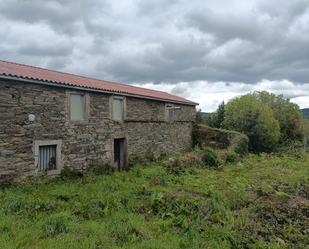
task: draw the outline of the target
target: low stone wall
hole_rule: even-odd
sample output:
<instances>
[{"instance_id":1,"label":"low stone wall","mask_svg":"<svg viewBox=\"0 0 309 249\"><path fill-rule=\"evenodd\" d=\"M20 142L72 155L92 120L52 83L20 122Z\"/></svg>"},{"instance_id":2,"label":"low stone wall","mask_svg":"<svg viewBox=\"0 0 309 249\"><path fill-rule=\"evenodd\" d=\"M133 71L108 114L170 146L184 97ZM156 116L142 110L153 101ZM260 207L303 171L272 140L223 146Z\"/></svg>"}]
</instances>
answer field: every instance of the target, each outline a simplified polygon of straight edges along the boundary
<instances>
[{"instance_id":1,"label":"low stone wall","mask_svg":"<svg viewBox=\"0 0 309 249\"><path fill-rule=\"evenodd\" d=\"M242 154L246 154L248 151L248 146L249 140L247 136L241 133L234 131L227 130L214 128L204 125L195 125L193 131L193 141L194 145L204 146L208 146L219 149L225 149L230 148L234 149L237 153Z\"/></svg>"},{"instance_id":2,"label":"low stone wall","mask_svg":"<svg viewBox=\"0 0 309 249\"><path fill-rule=\"evenodd\" d=\"M146 157L158 157L163 154L171 154L188 151L192 149L192 132L193 124L189 122L176 122L171 124L163 122L159 123L150 123L146 124L142 123L130 123L127 125L128 137L128 151L129 157L136 157L141 158ZM136 131L140 131L137 133Z\"/></svg>"}]
</instances>

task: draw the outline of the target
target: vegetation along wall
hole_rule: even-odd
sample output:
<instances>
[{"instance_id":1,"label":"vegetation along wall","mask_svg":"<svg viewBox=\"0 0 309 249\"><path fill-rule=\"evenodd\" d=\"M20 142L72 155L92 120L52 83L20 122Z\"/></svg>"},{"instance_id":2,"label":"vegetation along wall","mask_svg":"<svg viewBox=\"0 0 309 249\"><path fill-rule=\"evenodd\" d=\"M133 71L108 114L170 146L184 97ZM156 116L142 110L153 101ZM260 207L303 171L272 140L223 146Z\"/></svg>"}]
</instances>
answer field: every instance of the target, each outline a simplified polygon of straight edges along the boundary
<instances>
[{"instance_id":1,"label":"vegetation along wall","mask_svg":"<svg viewBox=\"0 0 309 249\"><path fill-rule=\"evenodd\" d=\"M214 148L221 149L225 149L229 148L234 150L241 155L247 154L248 150L248 144L249 140L247 136L239 132L222 129L214 128L205 125L199 124L194 127L193 137L194 145L205 146L210 146Z\"/></svg>"}]
</instances>

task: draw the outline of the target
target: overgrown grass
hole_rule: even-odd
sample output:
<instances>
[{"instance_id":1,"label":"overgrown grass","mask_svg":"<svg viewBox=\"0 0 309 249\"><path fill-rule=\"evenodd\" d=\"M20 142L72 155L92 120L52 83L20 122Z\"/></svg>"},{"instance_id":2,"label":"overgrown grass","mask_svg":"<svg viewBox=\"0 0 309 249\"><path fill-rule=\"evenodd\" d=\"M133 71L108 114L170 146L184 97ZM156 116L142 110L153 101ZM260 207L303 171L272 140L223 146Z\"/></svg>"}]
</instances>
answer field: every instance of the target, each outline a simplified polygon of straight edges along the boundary
<instances>
[{"instance_id":1,"label":"overgrown grass","mask_svg":"<svg viewBox=\"0 0 309 249\"><path fill-rule=\"evenodd\" d=\"M131 171L98 176L87 174L76 179L58 180L24 183L19 186L0 190L0 248L58 249L77 248L132 248L136 249L159 248L221 248L274 248L305 248L309 244L308 235L308 197L309 155L304 155L297 158L285 156L281 157L266 155L251 155L236 165L228 165L219 171L198 167L193 170L187 169L175 175L160 162L156 162L145 165L136 165Z\"/></svg>"}]
</instances>

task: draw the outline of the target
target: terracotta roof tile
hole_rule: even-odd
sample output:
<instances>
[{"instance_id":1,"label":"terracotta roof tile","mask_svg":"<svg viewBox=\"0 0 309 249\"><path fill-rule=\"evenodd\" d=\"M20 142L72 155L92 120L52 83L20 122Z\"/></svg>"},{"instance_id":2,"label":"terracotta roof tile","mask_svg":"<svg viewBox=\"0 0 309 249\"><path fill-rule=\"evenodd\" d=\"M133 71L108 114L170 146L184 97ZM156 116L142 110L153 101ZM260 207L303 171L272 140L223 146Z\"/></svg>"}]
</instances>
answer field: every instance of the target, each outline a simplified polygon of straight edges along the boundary
<instances>
[{"instance_id":1,"label":"terracotta roof tile","mask_svg":"<svg viewBox=\"0 0 309 249\"><path fill-rule=\"evenodd\" d=\"M132 95L139 97L151 98L157 100L174 102L191 105L196 105L198 104L188 100L180 97L163 92L129 85L95 79L87 77L80 76L72 74L54 71L37 67L14 63L0 60L0 75L4 76L15 77L23 79L34 80L45 82L55 83L56 84L95 90L116 93Z\"/></svg>"}]
</instances>

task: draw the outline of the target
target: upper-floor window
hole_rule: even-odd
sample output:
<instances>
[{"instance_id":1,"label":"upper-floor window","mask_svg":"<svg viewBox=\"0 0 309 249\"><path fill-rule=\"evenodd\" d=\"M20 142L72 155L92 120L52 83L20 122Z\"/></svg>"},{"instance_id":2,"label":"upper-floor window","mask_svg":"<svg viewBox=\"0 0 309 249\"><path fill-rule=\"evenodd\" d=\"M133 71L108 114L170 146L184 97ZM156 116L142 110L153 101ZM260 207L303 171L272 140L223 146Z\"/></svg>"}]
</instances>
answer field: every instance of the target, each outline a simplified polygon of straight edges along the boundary
<instances>
[{"instance_id":1,"label":"upper-floor window","mask_svg":"<svg viewBox=\"0 0 309 249\"><path fill-rule=\"evenodd\" d=\"M165 109L165 121L168 122L172 122L174 113L174 105L170 104L166 104Z\"/></svg>"},{"instance_id":2,"label":"upper-floor window","mask_svg":"<svg viewBox=\"0 0 309 249\"><path fill-rule=\"evenodd\" d=\"M112 98L112 116L113 120L122 122L124 119L124 97L114 96Z\"/></svg>"},{"instance_id":3,"label":"upper-floor window","mask_svg":"<svg viewBox=\"0 0 309 249\"><path fill-rule=\"evenodd\" d=\"M83 94L77 94L74 93L70 94L70 119L74 121L82 121L86 119L86 96Z\"/></svg>"}]
</instances>

